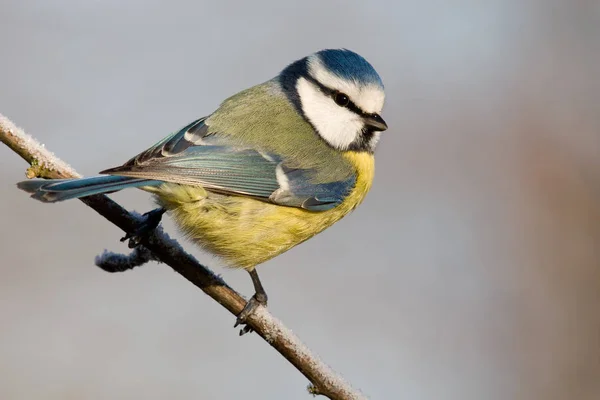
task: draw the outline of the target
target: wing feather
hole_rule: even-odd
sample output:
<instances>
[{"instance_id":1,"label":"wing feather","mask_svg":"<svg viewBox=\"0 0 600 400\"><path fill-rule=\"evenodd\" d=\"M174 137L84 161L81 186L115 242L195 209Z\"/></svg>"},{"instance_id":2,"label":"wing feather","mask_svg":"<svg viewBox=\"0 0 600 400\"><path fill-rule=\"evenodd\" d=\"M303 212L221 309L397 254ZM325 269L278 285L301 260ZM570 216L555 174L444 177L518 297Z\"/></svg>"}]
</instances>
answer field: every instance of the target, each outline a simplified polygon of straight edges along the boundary
<instances>
[{"instance_id":1,"label":"wing feather","mask_svg":"<svg viewBox=\"0 0 600 400\"><path fill-rule=\"evenodd\" d=\"M181 130L167 137L121 166L103 171L104 174L116 175L164 181L188 185L202 186L206 189L228 194L249 196L282 205L296 207L314 211L322 211L330 209L341 203L355 185L355 174L348 174L347 180L328 182L315 182L318 171L314 169L286 168L286 160L276 154L228 142L227 136L209 132L205 119L201 118L188 125Z\"/></svg>"}]
</instances>

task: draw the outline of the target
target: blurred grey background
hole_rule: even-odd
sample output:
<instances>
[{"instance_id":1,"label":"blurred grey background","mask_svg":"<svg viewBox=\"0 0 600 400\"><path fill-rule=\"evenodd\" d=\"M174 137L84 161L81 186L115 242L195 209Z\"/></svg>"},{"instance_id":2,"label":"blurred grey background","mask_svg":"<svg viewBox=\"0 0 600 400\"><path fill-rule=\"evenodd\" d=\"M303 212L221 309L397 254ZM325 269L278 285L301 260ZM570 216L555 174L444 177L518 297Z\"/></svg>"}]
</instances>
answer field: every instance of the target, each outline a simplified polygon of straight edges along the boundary
<instances>
[{"instance_id":1,"label":"blurred grey background","mask_svg":"<svg viewBox=\"0 0 600 400\"><path fill-rule=\"evenodd\" d=\"M333 367L373 399L600 399L600 2L583 0L355 1L253 2L5 0L0 2L0 111L86 175L114 166L197 117L210 113L226 96L276 75L287 63L324 47L347 47L364 55L378 70L386 83L387 101L384 116L390 126L379 147L375 186L362 207L330 230L259 268L274 312ZM0 399L307 399L305 378L253 334L239 338L231 315L166 266L153 264L122 274L106 274L93 265L94 256L105 248L126 252L119 230L77 201L47 206L30 200L13 185L24 178L25 162L0 145L1 230L0 253ZM246 273L221 269L215 260L185 243L186 247L243 293L253 293ZM147 194L137 190L112 195L128 208L146 212L152 205ZM169 220L165 229L176 233Z\"/></svg>"}]
</instances>

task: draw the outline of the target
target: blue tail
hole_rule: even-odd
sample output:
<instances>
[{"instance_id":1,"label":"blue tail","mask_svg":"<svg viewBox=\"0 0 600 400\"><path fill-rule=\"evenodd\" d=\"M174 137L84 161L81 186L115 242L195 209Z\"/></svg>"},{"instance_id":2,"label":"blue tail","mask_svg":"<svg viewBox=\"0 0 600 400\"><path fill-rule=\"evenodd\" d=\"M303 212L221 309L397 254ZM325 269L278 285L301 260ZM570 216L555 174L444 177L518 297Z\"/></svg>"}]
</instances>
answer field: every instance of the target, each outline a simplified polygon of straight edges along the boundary
<instances>
[{"instance_id":1,"label":"blue tail","mask_svg":"<svg viewBox=\"0 0 600 400\"><path fill-rule=\"evenodd\" d=\"M31 197L43 202L55 202L98 194L118 191L127 188L160 185L162 181L110 175L92 177L77 179L70 179L50 180L36 179L19 182L17 185L20 189L33 194Z\"/></svg>"}]
</instances>

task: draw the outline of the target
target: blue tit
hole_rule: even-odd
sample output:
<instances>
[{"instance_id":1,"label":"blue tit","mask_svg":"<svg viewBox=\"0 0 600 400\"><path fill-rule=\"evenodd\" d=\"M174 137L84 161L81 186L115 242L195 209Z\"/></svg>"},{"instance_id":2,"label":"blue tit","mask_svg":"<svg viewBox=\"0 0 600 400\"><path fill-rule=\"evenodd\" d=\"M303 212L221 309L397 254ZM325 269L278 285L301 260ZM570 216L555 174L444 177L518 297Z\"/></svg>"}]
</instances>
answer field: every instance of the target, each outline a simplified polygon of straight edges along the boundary
<instances>
[{"instance_id":1,"label":"blue tit","mask_svg":"<svg viewBox=\"0 0 600 400\"><path fill-rule=\"evenodd\" d=\"M374 175L374 151L386 124L381 115L385 97L382 80L372 65L357 53L344 49L329 49L317 52L290 64L275 78L240 92L227 99L209 116L195 120L120 166L102 171L103 176L66 180L33 180L21 182L17 186L43 202L54 202L136 187L153 194L158 204L170 214L182 232L203 249L221 258L228 266L245 269L250 273L256 292L240 316L245 318L257 304L266 305L267 297L256 272L255 267L316 235L342 218L359 205L371 187Z\"/></svg>"}]
</instances>

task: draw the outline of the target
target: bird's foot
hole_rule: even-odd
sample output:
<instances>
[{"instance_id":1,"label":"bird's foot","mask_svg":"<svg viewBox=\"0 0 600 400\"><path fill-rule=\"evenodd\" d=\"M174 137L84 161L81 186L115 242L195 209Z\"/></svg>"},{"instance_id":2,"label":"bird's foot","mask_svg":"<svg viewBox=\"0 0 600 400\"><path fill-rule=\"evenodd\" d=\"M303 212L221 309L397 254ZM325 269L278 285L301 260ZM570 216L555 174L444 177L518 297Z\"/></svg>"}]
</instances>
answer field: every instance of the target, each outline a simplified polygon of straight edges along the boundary
<instances>
[{"instance_id":1,"label":"bird's foot","mask_svg":"<svg viewBox=\"0 0 600 400\"><path fill-rule=\"evenodd\" d=\"M160 223L163 215L167 210L164 208L158 208L143 214L144 221L139 224L136 228L134 232L128 233L122 238L119 240L122 242L129 240L128 245L129 248L134 248L139 246L144 238L148 237L158 226Z\"/></svg>"},{"instance_id":2,"label":"bird's foot","mask_svg":"<svg viewBox=\"0 0 600 400\"><path fill-rule=\"evenodd\" d=\"M268 299L266 293L257 293L252 296L240 313L238 314L234 328L240 325L244 325L240 330L239 335L241 336L248 333L250 333L254 330L248 324L248 318L261 306L266 307Z\"/></svg>"}]
</instances>

